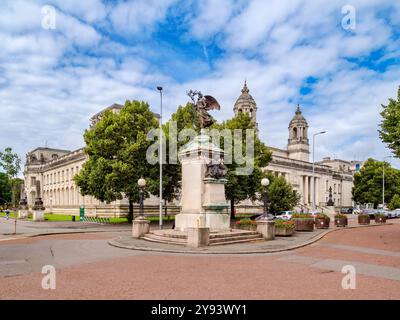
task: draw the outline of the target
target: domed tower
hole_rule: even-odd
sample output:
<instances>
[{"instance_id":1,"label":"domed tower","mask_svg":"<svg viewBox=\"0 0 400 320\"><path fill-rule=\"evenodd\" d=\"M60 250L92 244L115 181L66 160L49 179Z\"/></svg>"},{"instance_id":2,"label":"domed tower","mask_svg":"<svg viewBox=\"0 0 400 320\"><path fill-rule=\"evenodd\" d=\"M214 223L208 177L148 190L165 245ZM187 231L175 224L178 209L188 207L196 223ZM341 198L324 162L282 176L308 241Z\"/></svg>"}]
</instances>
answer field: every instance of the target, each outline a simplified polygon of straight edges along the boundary
<instances>
[{"instance_id":1,"label":"domed tower","mask_svg":"<svg viewBox=\"0 0 400 320\"><path fill-rule=\"evenodd\" d=\"M254 123L257 130L258 132L258 125L256 120L257 106L255 101L251 95L249 94L249 90L247 86L247 82L245 81L243 89L241 90L242 94L239 97L235 103L234 108L233 108L235 116L236 116L241 113L247 113L252 119L253 123Z\"/></svg>"},{"instance_id":2,"label":"domed tower","mask_svg":"<svg viewBox=\"0 0 400 320\"><path fill-rule=\"evenodd\" d=\"M289 158L309 162L309 156L310 152L309 150L308 127L308 123L302 114L299 104L295 113L295 114L290 123L288 128L289 132L288 146Z\"/></svg>"}]
</instances>

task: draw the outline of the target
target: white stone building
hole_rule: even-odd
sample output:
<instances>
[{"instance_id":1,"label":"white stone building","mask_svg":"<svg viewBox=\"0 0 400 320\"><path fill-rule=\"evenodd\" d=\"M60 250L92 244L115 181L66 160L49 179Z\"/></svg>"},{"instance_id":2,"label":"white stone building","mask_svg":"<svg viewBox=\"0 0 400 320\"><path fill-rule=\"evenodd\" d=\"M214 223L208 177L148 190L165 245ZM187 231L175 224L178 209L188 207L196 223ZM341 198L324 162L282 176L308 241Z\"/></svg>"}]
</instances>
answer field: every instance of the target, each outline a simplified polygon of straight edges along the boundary
<instances>
[{"instance_id":1,"label":"white stone building","mask_svg":"<svg viewBox=\"0 0 400 320\"><path fill-rule=\"evenodd\" d=\"M348 207L352 206L351 190L353 185L353 175L358 161L348 161L336 159L324 158L322 162L315 163L313 175L313 165L310 161L310 150L308 134L308 124L298 105L294 116L288 127L288 144L287 149L270 148L273 154L271 163L264 169L278 176L283 176L301 195L300 208L307 210L311 209L315 191L315 203L318 209L325 208L329 194L329 188L332 187L332 199L337 207ZM37 148L27 154L24 172L26 193L29 207L33 206L36 195L35 181L39 180L42 190L42 196L47 212L62 213L78 213L79 207L84 204L87 213L99 215L117 216L127 213L128 203L126 199L108 204L99 201L89 196L81 196L78 189L73 180L73 176L80 170L87 158L82 148L74 151L61 150L48 148ZM233 108L235 115L242 112L250 114L258 131L257 114L257 105L245 83L242 91ZM254 212L260 210L260 205L245 201L237 206L237 212ZM148 212L157 212L158 201L154 196L144 202ZM103 110L91 118L92 127L100 118ZM123 106L116 104L105 109L117 112ZM171 205L172 209L176 212L179 207Z\"/></svg>"}]
</instances>

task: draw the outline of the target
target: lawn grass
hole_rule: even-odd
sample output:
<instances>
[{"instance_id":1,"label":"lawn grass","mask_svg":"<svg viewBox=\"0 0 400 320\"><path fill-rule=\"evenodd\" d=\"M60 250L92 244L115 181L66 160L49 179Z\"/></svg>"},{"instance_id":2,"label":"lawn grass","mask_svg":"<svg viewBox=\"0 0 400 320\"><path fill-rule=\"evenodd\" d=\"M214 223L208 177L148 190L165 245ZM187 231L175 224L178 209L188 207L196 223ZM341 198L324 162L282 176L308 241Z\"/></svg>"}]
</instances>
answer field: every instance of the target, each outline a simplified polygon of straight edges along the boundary
<instances>
[{"instance_id":1,"label":"lawn grass","mask_svg":"<svg viewBox=\"0 0 400 320\"><path fill-rule=\"evenodd\" d=\"M15 212L10 212L9 217L11 218L15 218ZM6 216L5 212L0 212L0 217L6 217Z\"/></svg>"}]
</instances>

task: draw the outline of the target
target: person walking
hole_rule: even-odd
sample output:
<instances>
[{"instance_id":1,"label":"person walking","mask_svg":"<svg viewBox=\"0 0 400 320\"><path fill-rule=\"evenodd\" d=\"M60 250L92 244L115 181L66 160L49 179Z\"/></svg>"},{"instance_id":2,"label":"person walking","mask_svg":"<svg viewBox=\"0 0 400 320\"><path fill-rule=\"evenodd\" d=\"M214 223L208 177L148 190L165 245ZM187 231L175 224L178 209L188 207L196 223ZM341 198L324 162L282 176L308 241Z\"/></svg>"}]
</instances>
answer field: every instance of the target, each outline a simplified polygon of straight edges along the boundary
<instances>
[{"instance_id":1,"label":"person walking","mask_svg":"<svg viewBox=\"0 0 400 320\"><path fill-rule=\"evenodd\" d=\"M5 210L6 218L6 220L9 220L9 214L10 212L8 208Z\"/></svg>"}]
</instances>

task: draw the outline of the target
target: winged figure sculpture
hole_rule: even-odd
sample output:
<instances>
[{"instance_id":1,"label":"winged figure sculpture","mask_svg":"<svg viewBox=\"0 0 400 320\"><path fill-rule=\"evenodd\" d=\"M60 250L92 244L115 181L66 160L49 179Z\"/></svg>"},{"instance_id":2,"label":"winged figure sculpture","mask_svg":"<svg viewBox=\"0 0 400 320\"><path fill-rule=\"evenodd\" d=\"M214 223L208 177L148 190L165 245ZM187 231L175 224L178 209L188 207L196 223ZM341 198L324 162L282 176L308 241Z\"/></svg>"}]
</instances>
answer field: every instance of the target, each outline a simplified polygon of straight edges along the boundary
<instances>
[{"instance_id":1,"label":"winged figure sculpture","mask_svg":"<svg viewBox=\"0 0 400 320\"><path fill-rule=\"evenodd\" d=\"M200 128L206 128L212 125L214 121L210 114L206 111L214 110L212 109L220 110L220 106L216 99L209 95L204 95L199 91L194 91L190 90L187 94L191 99L196 109L199 124Z\"/></svg>"}]
</instances>

